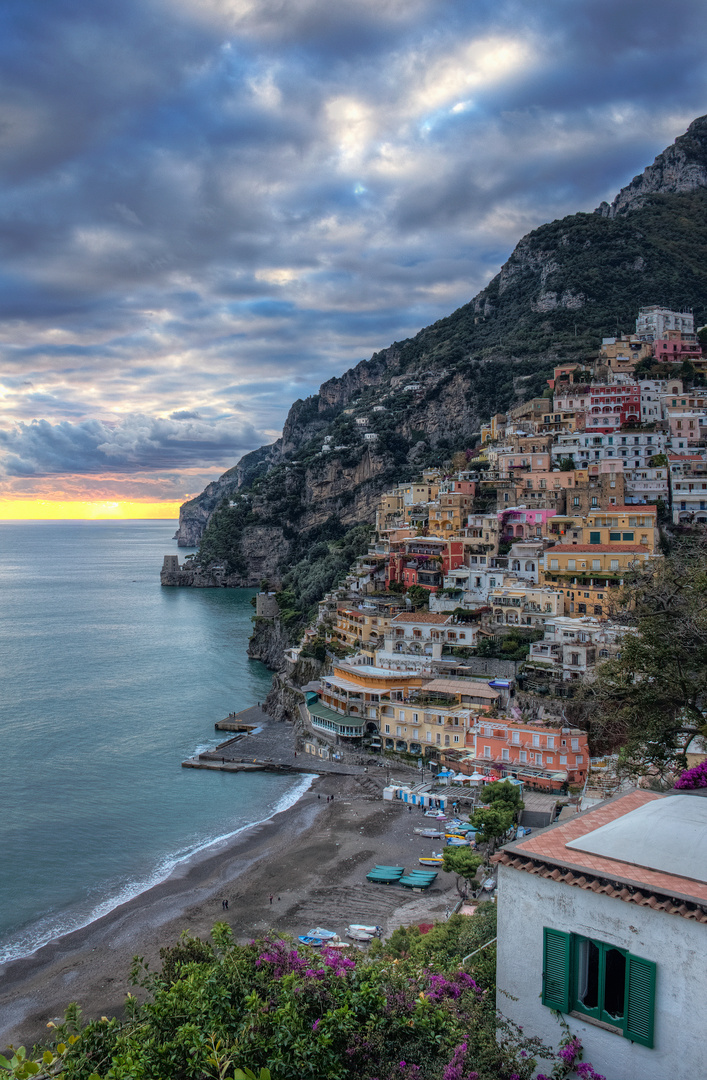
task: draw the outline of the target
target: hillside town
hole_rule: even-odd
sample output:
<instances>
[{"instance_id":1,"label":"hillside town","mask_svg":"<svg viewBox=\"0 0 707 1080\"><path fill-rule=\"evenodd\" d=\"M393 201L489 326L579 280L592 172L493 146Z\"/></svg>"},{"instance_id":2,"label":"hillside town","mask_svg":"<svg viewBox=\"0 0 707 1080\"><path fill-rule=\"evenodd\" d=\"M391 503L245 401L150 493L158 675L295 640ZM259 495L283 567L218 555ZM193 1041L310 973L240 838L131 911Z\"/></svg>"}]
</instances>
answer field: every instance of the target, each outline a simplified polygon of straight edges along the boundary
<instances>
[{"instance_id":1,"label":"hillside town","mask_svg":"<svg viewBox=\"0 0 707 1080\"><path fill-rule=\"evenodd\" d=\"M546 393L492 418L482 428L477 448L455 456L451 469L426 469L415 482L398 484L379 499L374 538L343 584L325 597L301 644L286 653L291 665L323 640L328 660L323 675L304 687L305 750L325 758L363 749L456 779L462 786L506 777L542 793L606 791L612 762L591 760L586 733L566 724L564 706L601 661L620 655L626 625L621 619L622 587L632 573L661 558L660 525L682 530L707 525L707 365L691 313L653 305L639 309L635 334L603 339L594 361L556 366ZM278 613L274 595L259 594L257 615L266 619ZM365 430L367 417L355 416Z\"/></svg>"}]
</instances>

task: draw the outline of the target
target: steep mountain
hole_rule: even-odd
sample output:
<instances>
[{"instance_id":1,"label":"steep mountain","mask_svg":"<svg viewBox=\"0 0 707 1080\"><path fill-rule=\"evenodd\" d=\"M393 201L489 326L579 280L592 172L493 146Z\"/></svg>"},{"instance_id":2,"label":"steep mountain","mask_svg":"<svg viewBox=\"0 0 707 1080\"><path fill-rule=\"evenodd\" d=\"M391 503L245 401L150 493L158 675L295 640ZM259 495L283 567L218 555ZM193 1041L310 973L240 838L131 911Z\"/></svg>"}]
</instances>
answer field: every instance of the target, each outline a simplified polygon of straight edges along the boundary
<instances>
[{"instance_id":1,"label":"steep mountain","mask_svg":"<svg viewBox=\"0 0 707 1080\"><path fill-rule=\"evenodd\" d=\"M354 523L371 520L378 494L390 485L473 445L482 422L495 412L542 393L553 366L569 359L588 359L595 355L602 336L631 331L639 306L655 303L694 310L698 326L705 321L707 289L707 117L701 117L611 202L592 213L578 213L542 226L523 237L496 277L468 304L409 339L394 344L320 387L319 394L291 406L280 440L250 454L180 509L179 545L201 544L196 561L201 568L200 583L257 584L262 576L278 583L285 567L304 555L317 541L337 539Z\"/></svg>"},{"instance_id":2,"label":"steep mountain","mask_svg":"<svg viewBox=\"0 0 707 1080\"><path fill-rule=\"evenodd\" d=\"M595 212L611 218L639 208L644 205L647 197L654 194L683 194L707 186L707 117L700 117L692 123L685 134L677 138L673 144L656 157L655 161L618 193L611 204L601 203Z\"/></svg>"}]
</instances>

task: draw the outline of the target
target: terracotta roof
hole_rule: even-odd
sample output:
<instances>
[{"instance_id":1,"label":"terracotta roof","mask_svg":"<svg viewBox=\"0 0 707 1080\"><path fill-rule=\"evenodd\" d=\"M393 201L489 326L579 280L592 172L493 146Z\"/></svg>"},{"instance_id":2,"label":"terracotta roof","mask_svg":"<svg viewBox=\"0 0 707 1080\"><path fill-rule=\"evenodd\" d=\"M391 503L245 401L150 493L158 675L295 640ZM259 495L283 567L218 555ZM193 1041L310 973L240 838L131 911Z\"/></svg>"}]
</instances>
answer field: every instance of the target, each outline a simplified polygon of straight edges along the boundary
<instances>
[{"instance_id":1,"label":"terracotta roof","mask_svg":"<svg viewBox=\"0 0 707 1080\"><path fill-rule=\"evenodd\" d=\"M422 688L424 692L444 692L452 694L459 694L469 696L479 696L494 699L500 697L499 691L492 688L486 683L474 680L456 679L436 679L425 684Z\"/></svg>"},{"instance_id":2,"label":"terracotta roof","mask_svg":"<svg viewBox=\"0 0 707 1080\"><path fill-rule=\"evenodd\" d=\"M645 791L636 791L604 803L570 820L543 830L529 840L507 845L493 860L520 870L644 906L707 923L707 884L673 874L642 867L630 862L598 856L567 847L569 841L577 839L653 800L668 797Z\"/></svg>"},{"instance_id":3,"label":"terracotta roof","mask_svg":"<svg viewBox=\"0 0 707 1080\"><path fill-rule=\"evenodd\" d=\"M568 553L571 552L581 552L585 553L594 552L610 552L614 551L627 552L641 552L648 553L647 545L635 545L627 543L614 543L612 544L567 544L555 545L547 549L543 554L552 554L556 552Z\"/></svg>"},{"instance_id":4,"label":"terracotta roof","mask_svg":"<svg viewBox=\"0 0 707 1080\"><path fill-rule=\"evenodd\" d=\"M392 620L393 623L414 623L437 624L445 624L453 618L451 614L423 612L414 613L402 613L395 616Z\"/></svg>"}]
</instances>

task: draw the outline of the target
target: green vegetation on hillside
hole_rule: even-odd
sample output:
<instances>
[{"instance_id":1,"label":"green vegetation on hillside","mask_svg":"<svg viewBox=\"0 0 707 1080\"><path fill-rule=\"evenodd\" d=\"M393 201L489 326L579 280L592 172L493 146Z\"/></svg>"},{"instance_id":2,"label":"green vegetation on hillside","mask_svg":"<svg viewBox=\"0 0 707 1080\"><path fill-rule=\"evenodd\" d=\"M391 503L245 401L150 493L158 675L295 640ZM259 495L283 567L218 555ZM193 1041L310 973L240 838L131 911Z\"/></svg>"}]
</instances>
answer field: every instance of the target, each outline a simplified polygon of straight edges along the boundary
<instances>
[{"instance_id":1,"label":"green vegetation on hillside","mask_svg":"<svg viewBox=\"0 0 707 1080\"><path fill-rule=\"evenodd\" d=\"M315 611L318 601L345 577L357 556L366 553L373 527L363 524L346 530L337 519L330 519L326 524L299 537L295 550L308 553L297 560L283 576L282 587L277 595L281 623L293 637L309 622Z\"/></svg>"}]
</instances>

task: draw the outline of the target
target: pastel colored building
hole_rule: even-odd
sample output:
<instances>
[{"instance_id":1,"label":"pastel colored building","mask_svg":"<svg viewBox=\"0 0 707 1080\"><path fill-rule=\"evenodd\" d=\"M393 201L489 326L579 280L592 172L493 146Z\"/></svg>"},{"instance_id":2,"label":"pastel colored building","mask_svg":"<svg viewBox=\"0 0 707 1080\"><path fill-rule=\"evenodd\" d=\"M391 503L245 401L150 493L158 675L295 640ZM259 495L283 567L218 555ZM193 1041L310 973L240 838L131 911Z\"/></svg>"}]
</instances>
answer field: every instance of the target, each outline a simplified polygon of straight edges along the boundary
<instances>
[{"instance_id":1,"label":"pastel colored building","mask_svg":"<svg viewBox=\"0 0 707 1080\"><path fill-rule=\"evenodd\" d=\"M511 539L528 540L537 537L541 537L547 534L547 522L556 514L554 509L537 507L530 509L515 506L503 509L498 515L501 528L501 540L506 541Z\"/></svg>"},{"instance_id":2,"label":"pastel colored building","mask_svg":"<svg viewBox=\"0 0 707 1080\"><path fill-rule=\"evenodd\" d=\"M559 790L564 783L583 785L589 768L589 751L586 733L570 727L551 727L535 724L523 724L504 719L492 720L480 718L476 731L476 765L482 767L491 767L503 776L512 776L548 790Z\"/></svg>"}]
</instances>

